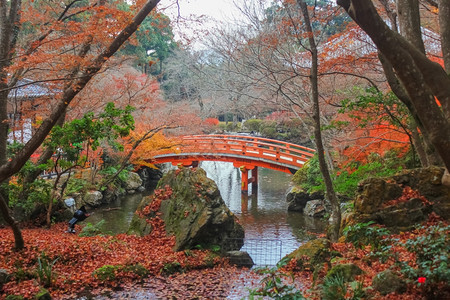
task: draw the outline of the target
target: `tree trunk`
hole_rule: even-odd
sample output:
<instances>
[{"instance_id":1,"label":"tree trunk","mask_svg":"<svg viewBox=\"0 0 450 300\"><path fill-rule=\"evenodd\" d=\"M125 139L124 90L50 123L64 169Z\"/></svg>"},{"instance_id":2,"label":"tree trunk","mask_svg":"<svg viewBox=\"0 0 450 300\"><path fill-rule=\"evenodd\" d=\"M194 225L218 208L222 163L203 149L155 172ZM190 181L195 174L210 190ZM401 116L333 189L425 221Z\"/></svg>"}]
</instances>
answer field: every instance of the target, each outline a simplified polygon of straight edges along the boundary
<instances>
[{"instance_id":1,"label":"tree trunk","mask_svg":"<svg viewBox=\"0 0 450 300\"><path fill-rule=\"evenodd\" d=\"M414 121L411 121L410 128L412 137L412 141L420 160L422 167L426 167L430 166L430 164L427 156L425 150L424 145L421 138L416 125Z\"/></svg>"},{"instance_id":2,"label":"tree trunk","mask_svg":"<svg viewBox=\"0 0 450 300\"><path fill-rule=\"evenodd\" d=\"M3 218L6 222L11 228L13 232L15 243L14 249L19 250L24 248L24 240L20 229L18 224L15 220L11 215L9 211L8 204L5 199L1 192L0 194L0 211L2 215Z\"/></svg>"},{"instance_id":3,"label":"tree trunk","mask_svg":"<svg viewBox=\"0 0 450 300\"><path fill-rule=\"evenodd\" d=\"M312 57L312 63L310 71L311 93L311 97L313 104L314 133L314 137L318 155L320 169L325 183L326 189L327 197L331 205L332 211L329 220L329 227L327 233L328 236L331 241L337 241L339 237L341 218L340 205L333 187L332 181L326 160L325 155L324 147L322 139L320 116L318 80L318 53L314 37L307 6L304 0L297 0L301 10L306 28L307 28L309 44Z\"/></svg>"},{"instance_id":4,"label":"tree trunk","mask_svg":"<svg viewBox=\"0 0 450 300\"><path fill-rule=\"evenodd\" d=\"M389 29L381 18L370 0L338 0L338 4L342 6L362 29L369 35L379 50L391 64L403 85L422 124L437 152L448 169L450 168L450 123L450 79L440 65L431 61L420 51L401 36ZM440 101L441 107L436 103L435 97Z\"/></svg>"},{"instance_id":5,"label":"tree trunk","mask_svg":"<svg viewBox=\"0 0 450 300\"><path fill-rule=\"evenodd\" d=\"M450 1L446 0L440 0L438 5L439 11L439 21L441 40L441 46L442 50L445 69L448 75L450 72Z\"/></svg>"},{"instance_id":6,"label":"tree trunk","mask_svg":"<svg viewBox=\"0 0 450 300\"><path fill-rule=\"evenodd\" d=\"M397 0L397 6L398 18L400 29L400 34L403 36L422 53L425 54L425 47L422 39L420 19L419 6L418 0Z\"/></svg>"}]
</instances>

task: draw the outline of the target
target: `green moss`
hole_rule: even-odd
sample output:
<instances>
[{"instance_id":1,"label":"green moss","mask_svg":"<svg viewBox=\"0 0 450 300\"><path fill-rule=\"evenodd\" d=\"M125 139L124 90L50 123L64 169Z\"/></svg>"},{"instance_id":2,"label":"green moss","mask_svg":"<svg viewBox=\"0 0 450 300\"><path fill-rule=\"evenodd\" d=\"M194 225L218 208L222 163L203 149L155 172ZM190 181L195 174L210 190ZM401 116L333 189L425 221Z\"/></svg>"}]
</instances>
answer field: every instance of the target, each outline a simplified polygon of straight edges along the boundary
<instances>
[{"instance_id":1,"label":"green moss","mask_svg":"<svg viewBox=\"0 0 450 300\"><path fill-rule=\"evenodd\" d=\"M148 276L149 274L149 272L145 267L138 263L139 264L131 265L130 265L123 267L123 271L128 272L134 273L135 274L142 278L144 278Z\"/></svg>"},{"instance_id":2,"label":"green moss","mask_svg":"<svg viewBox=\"0 0 450 300\"><path fill-rule=\"evenodd\" d=\"M299 268L304 270L306 269L313 270L321 266L325 263L328 263L330 259L330 242L326 239L316 239L306 243L301 246L296 250L286 257L290 259L295 259Z\"/></svg>"},{"instance_id":3,"label":"green moss","mask_svg":"<svg viewBox=\"0 0 450 300\"><path fill-rule=\"evenodd\" d=\"M116 279L116 272L120 267L121 266L105 265L101 267L93 272L93 277L98 279L102 281L111 281Z\"/></svg>"},{"instance_id":4,"label":"green moss","mask_svg":"<svg viewBox=\"0 0 450 300\"><path fill-rule=\"evenodd\" d=\"M178 262L169 262L171 263L166 263L161 270L161 274L165 275L166 276L176 273L181 272L182 270L181 264Z\"/></svg>"}]
</instances>

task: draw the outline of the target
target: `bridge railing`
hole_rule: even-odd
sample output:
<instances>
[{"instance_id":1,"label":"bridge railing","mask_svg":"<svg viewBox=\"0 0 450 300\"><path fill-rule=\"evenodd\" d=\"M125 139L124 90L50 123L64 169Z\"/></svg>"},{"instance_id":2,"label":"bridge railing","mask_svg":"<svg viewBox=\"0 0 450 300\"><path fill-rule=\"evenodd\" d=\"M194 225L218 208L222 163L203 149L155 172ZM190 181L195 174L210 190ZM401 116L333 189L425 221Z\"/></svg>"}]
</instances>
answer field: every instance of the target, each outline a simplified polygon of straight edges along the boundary
<instances>
[{"instance_id":1,"label":"bridge railing","mask_svg":"<svg viewBox=\"0 0 450 300\"><path fill-rule=\"evenodd\" d=\"M229 135L195 135L193 136L187 136L183 137L182 143L179 148L180 153L186 153L202 155L233 155L244 156L284 163L297 167L300 167L315 154L315 150L310 148L286 142L251 136Z\"/></svg>"}]
</instances>

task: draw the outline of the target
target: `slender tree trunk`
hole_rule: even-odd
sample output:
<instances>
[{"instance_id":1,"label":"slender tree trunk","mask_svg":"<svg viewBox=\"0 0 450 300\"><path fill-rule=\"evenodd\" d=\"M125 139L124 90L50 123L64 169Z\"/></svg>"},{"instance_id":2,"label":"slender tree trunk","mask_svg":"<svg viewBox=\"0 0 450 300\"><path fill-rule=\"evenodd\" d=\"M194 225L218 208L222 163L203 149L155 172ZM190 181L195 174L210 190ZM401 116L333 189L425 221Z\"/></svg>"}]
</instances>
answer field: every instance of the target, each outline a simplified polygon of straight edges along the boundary
<instances>
[{"instance_id":1,"label":"slender tree trunk","mask_svg":"<svg viewBox=\"0 0 450 300\"><path fill-rule=\"evenodd\" d=\"M328 236L331 241L337 241L339 237L341 218L340 205L335 192L326 160L324 147L322 139L320 116L318 80L318 53L310 20L307 6L304 0L298 0L297 3L299 4L307 30L310 49L312 57L312 63L310 73L310 79L312 92L311 93L311 97L313 104L314 134L315 142L317 149L320 169L325 183L327 196L332 208L331 214L329 220Z\"/></svg>"},{"instance_id":2,"label":"slender tree trunk","mask_svg":"<svg viewBox=\"0 0 450 300\"><path fill-rule=\"evenodd\" d=\"M1 192L0 194L0 211L2 215L2 216L6 222L11 228L13 232L15 243L14 249L19 250L24 248L24 240L18 223L11 215L9 211L9 208L5 199Z\"/></svg>"}]
</instances>

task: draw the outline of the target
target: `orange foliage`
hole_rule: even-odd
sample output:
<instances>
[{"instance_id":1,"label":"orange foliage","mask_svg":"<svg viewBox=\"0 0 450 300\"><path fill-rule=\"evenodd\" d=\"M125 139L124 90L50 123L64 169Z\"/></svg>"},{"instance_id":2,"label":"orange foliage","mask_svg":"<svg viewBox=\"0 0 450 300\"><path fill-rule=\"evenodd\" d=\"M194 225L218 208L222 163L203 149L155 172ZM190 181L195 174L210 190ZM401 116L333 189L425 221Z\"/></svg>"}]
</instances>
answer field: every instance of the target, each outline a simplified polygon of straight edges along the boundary
<instances>
[{"instance_id":1,"label":"orange foliage","mask_svg":"<svg viewBox=\"0 0 450 300\"><path fill-rule=\"evenodd\" d=\"M146 268L152 277L160 274L166 264L176 262L183 268L189 269L204 268L208 261L209 251L192 250L189 254L185 252L174 252L172 249L175 244L174 236L167 236L161 219L157 216L148 221L152 224L152 233L144 237L122 234L111 236L80 237L76 235L65 233L66 224L57 224L50 229L23 229L23 235L28 247L19 252L13 252L14 240L12 231L8 229L0 229L0 268L14 274L10 281L4 285L0 299L4 299L7 294L21 295L30 300L39 290L38 280L32 276L37 268L37 259L43 252L49 258L50 262L56 259L52 271L55 276L48 290L55 299L75 299L77 294L86 290L100 291L107 287L115 287L126 286L140 277L130 271L119 271L115 273L116 280L102 280L94 275L94 271L106 265L121 266L133 266L139 264ZM171 189L167 187L156 191L149 208L149 213L156 210L162 201L170 197ZM19 273L26 274L24 278L19 278Z\"/></svg>"}]
</instances>

